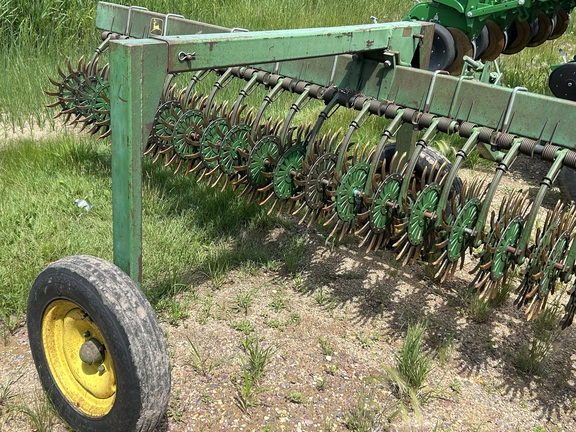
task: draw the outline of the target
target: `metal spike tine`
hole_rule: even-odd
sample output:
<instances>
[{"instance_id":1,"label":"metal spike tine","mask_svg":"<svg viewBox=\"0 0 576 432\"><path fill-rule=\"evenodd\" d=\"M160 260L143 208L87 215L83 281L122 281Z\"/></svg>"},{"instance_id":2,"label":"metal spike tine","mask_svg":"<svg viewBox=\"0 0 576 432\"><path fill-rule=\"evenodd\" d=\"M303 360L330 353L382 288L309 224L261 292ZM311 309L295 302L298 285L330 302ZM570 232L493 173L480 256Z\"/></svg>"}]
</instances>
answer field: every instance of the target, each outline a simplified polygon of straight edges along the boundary
<instances>
[{"instance_id":1,"label":"metal spike tine","mask_svg":"<svg viewBox=\"0 0 576 432\"><path fill-rule=\"evenodd\" d=\"M250 196L248 198L248 204L249 204L255 200L256 194L257 192L254 188L251 192Z\"/></svg>"},{"instance_id":2,"label":"metal spike tine","mask_svg":"<svg viewBox=\"0 0 576 432\"><path fill-rule=\"evenodd\" d=\"M176 175L181 169L184 163L184 159L182 159L180 158L176 168L173 172L174 175Z\"/></svg>"},{"instance_id":3,"label":"metal spike tine","mask_svg":"<svg viewBox=\"0 0 576 432\"><path fill-rule=\"evenodd\" d=\"M428 166L425 166L424 169L424 171L422 171L422 175L420 176L420 180L421 180L423 185L426 184L426 175L428 171ZM414 183L413 181L412 183Z\"/></svg>"},{"instance_id":4,"label":"metal spike tine","mask_svg":"<svg viewBox=\"0 0 576 432\"><path fill-rule=\"evenodd\" d=\"M106 80L108 79L109 69L109 63L107 63L102 69L100 74L102 79Z\"/></svg>"},{"instance_id":5,"label":"metal spike tine","mask_svg":"<svg viewBox=\"0 0 576 432\"><path fill-rule=\"evenodd\" d=\"M316 211L315 212L311 212L311 217L306 226L308 227L306 228L310 228L313 223L317 220L320 220L321 216L320 217L320 212Z\"/></svg>"},{"instance_id":6,"label":"metal spike tine","mask_svg":"<svg viewBox=\"0 0 576 432\"><path fill-rule=\"evenodd\" d=\"M443 249L447 246L449 242L449 238L446 238L445 240L439 243L435 244L435 247L439 249ZM442 252L445 254L446 252L447 251Z\"/></svg>"},{"instance_id":7,"label":"metal spike tine","mask_svg":"<svg viewBox=\"0 0 576 432\"><path fill-rule=\"evenodd\" d=\"M375 251L377 251L380 247L384 245L384 237L385 233L383 231L382 233L378 235L377 241L375 244L374 252ZM386 240L386 245L388 242L388 240Z\"/></svg>"},{"instance_id":8,"label":"metal spike tine","mask_svg":"<svg viewBox=\"0 0 576 432\"><path fill-rule=\"evenodd\" d=\"M260 188L257 188L257 191L262 194L267 193L273 189L273 184L271 183L267 185ZM265 202L261 203L262 205L266 203L269 198L275 194L271 194L263 201Z\"/></svg>"},{"instance_id":9,"label":"metal spike tine","mask_svg":"<svg viewBox=\"0 0 576 432\"><path fill-rule=\"evenodd\" d=\"M445 160L441 165L438 171L437 170L436 176L434 180L435 183L442 184L447 175L447 173L445 173L445 170L447 163ZM442 178L440 181L440 176L442 176Z\"/></svg>"},{"instance_id":10,"label":"metal spike tine","mask_svg":"<svg viewBox=\"0 0 576 432\"><path fill-rule=\"evenodd\" d=\"M461 271L462 270L464 266L465 260L465 256L466 258L465 252L463 252L460 257L460 263L459 267ZM455 272L457 267L457 263L455 261L451 274L453 276Z\"/></svg>"},{"instance_id":11,"label":"metal spike tine","mask_svg":"<svg viewBox=\"0 0 576 432\"><path fill-rule=\"evenodd\" d=\"M106 132L102 133L99 137L99 139L103 139L108 137L110 136L112 131L110 130L112 129L108 129Z\"/></svg>"},{"instance_id":12,"label":"metal spike tine","mask_svg":"<svg viewBox=\"0 0 576 432\"><path fill-rule=\"evenodd\" d=\"M370 221L366 221L362 227L355 231L355 235L361 236L365 234L369 229L370 225ZM360 247L362 246L361 244Z\"/></svg>"},{"instance_id":13,"label":"metal spike tine","mask_svg":"<svg viewBox=\"0 0 576 432\"><path fill-rule=\"evenodd\" d=\"M225 191L225 190L228 186L230 183L230 176L226 175L228 176L225 176L225 180L223 185L221 189L220 190L221 193Z\"/></svg>"},{"instance_id":14,"label":"metal spike tine","mask_svg":"<svg viewBox=\"0 0 576 432\"><path fill-rule=\"evenodd\" d=\"M228 130L232 128L234 123L231 118L232 116L232 111L231 111L227 113L224 118L225 118L227 129L228 127Z\"/></svg>"},{"instance_id":15,"label":"metal spike tine","mask_svg":"<svg viewBox=\"0 0 576 432\"><path fill-rule=\"evenodd\" d=\"M66 61L66 66L68 70L71 75L74 73L75 73L74 68L73 68L71 63L71 59L68 57Z\"/></svg>"},{"instance_id":16,"label":"metal spike tine","mask_svg":"<svg viewBox=\"0 0 576 432\"><path fill-rule=\"evenodd\" d=\"M221 105L220 116L222 118L226 117L226 113L228 110L229 101L227 100Z\"/></svg>"},{"instance_id":17,"label":"metal spike tine","mask_svg":"<svg viewBox=\"0 0 576 432\"><path fill-rule=\"evenodd\" d=\"M198 175L196 179L196 183L198 184L206 177L207 167L200 164L199 166L202 168Z\"/></svg>"},{"instance_id":18,"label":"metal spike tine","mask_svg":"<svg viewBox=\"0 0 576 432\"><path fill-rule=\"evenodd\" d=\"M329 220L324 223L323 226L327 226L331 225L333 221L337 218L337 213L333 213Z\"/></svg>"},{"instance_id":19,"label":"metal spike tine","mask_svg":"<svg viewBox=\"0 0 576 432\"><path fill-rule=\"evenodd\" d=\"M207 177L211 178L215 172L217 172L219 169L219 167L217 166L211 170L206 172L205 177Z\"/></svg>"},{"instance_id":20,"label":"metal spike tine","mask_svg":"<svg viewBox=\"0 0 576 432\"><path fill-rule=\"evenodd\" d=\"M78 67L78 70L82 70L86 72L91 72L94 74L96 74L98 70L99 59L101 58L97 57L94 60L94 61L90 67L87 66L89 65L83 64L82 67ZM82 56L81 61L84 64L84 60Z\"/></svg>"},{"instance_id":21,"label":"metal spike tine","mask_svg":"<svg viewBox=\"0 0 576 432\"><path fill-rule=\"evenodd\" d=\"M365 145L362 149L360 159L361 161L365 162L367 161L367 157L366 152L369 146L370 145Z\"/></svg>"},{"instance_id":22,"label":"metal spike tine","mask_svg":"<svg viewBox=\"0 0 576 432\"><path fill-rule=\"evenodd\" d=\"M276 215L278 218L283 212L285 204L286 206L287 201L281 201L280 206Z\"/></svg>"},{"instance_id":23,"label":"metal spike tine","mask_svg":"<svg viewBox=\"0 0 576 432\"><path fill-rule=\"evenodd\" d=\"M332 151L335 147L336 144L339 139L339 138L342 128L339 128L332 136L329 142L329 150Z\"/></svg>"},{"instance_id":24,"label":"metal spike tine","mask_svg":"<svg viewBox=\"0 0 576 432\"><path fill-rule=\"evenodd\" d=\"M404 241L407 240L407 233L403 233L403 235L398 238L392 245L393 248L397 248L406 242Z\"/></svg>"},{"instance_id":25,"label":"metal spike tine","mask_svg":"<svg viewBox=\"0 0 576 432\"><path fill-rule=\"evenodd\" d=\"M50 77L48 77L49 82L54 85L54 86L59 87L61 86L61 82L58 82L56 81ZM56 96L59 94L54 95Z\"/></svg>"},{"instance_id":26,"label":"metal spike tine","mask_svg":"<svg viewBox=\"0 0 576 432\"><path fill-rule=\"evenodd\" d=\"M448 265L449 261L444 261L438 260L431 265L436 266L442 263L436 272L433 277L436 280L443 279L446 275L446 268Z\"/></svg>"},{"instance_id":27,"label":"metal spike tine","mask_svg":"<svg viewBox=\"0 0 576 432\"><path fill-rule=\"evenodd\" d=\"M445 249L440 256L433 262L430 264L434 267L436 267L443 261L447 254L447 252Z\"/></svg>"},{"instance_id":28,"label":"metal spike tine","mask_svg":"<svg viewBox=\"0 0 576 432\"><path fill-rule=\"evenodd\" d=\"M172 164L175 160L179 158L177 154L173 154L171 158L167 158L167 159L164 165L166 167Z\"/></svg>"},{"instance_id":29,"label":"metal spike tine","mask_svg":"<svg viewBox=\"0 0 576 432\"><path fill-rule=\"evenodd\" d=\"M343 238L346 233L350 227L351 225L351 223L343 223L342 226L340 234L338 240L339 242L342 241Z\"/></svg>"},{"instance_id":30,"label":"metal spike tine","mask_svg":"<svg viewBox=\"0 0 576 432\"><path fill-rule=\"evenodd\" d=\"M364 247L370 238L372 241L370 245L367 249L367 252L370 252L372 244L372 243L374 240L375 236L372 236L372 233L369 231L362 239L358 246L360 248ZM356 234L357 234L361 231L357 231Z\"/></svg>"},{"instance_id":31,"label":"metal spike tine","mask_svg":"<svg viewBox=\"0 0 576 432\"><path fill-rule=\"evenodd\" d=\"M489 273L485 273L482 278L474 285L474 289L478 290L479 289L484 285L487 280L489 276ZM483 296L483 292L479 295L482 297Z\"/></svg>"},{"instance_id":32,"label":"metal spike tine","mask_svg":"<svg viewBox=\"0 0 576 432\"><path fill-rule=\"evenodd\" d=\"M404 246L403 244L403 247L397 255L396 260L399 261L406 257L409 258L409 253L411 246L412 245L408 242L405 242ZM403 265L406 265L407 260L403 260Z\"/></svg>"},{"instance_id":33,"label":"metal spike tine","mask_svg":"<svg viewBox=\"0 0 576 432\"><path fill-rule=\"evenodd\" d=\"M57 66L57 71L59 75L60 75L63 80L66 80L68 77L62 70L60 66L58 64Z\"/></svg>"},{"instance_id":34,"label":"metal spike tine","mask_svg":"<svg viewBox=\"0 0 576 432\"><path fill-rule=\"evenodd\" d=\"M77 70L84 70L84 55L82 55L77 62Z\"/></svg>"},{"instance_id":35,"label":"metal spike tine","mask_svg":"<svg viewBox=\"0 0 576 432\"><path fill-rule=\"evenodd\" d=\"M220 172L220 174L217 178L211 185L212 188L216 186L220 181L221 180L224 173ZM211 172L213 172L220 168L216 167L216 169Z\"/></svg>"},{"instance_id":36,"label":"metal spike tine","mask_svg":"<svg viewBox=\"0 0 576 432\"><path fill-rule=\"evenodd\" d=\"M298 208L290 214L293 216L299 215L298 214L299 212L306 207L306 203L304 202L302 202Z\"/></svg>"},{"instance_id":37,"label":"metal spike tine","mask_svg":"<svg viewBox=\"0 0 576 432\"><path fill-rule=\"evenodd\" d=\"M277 119L272 130L272 134L277 135L278 135L283 123L283 120L281 119Z\"/></svg>"},{"instance_id":38,"label":"metal spike tine","mask_svg":"<svg viewBox=\"0 0 576 432\"><path fill-rule=\"evenodd\" d=\"M302 217L298 222L299 225L303 223L309 215L312 209L306 208L306 211ZM298 214L306 205L304 204L296 210L293 214L294 216Z\"/></svg>"},{"instance_id":39,"label":"metal spike tine","mask_svg":"<svg viewBox=\"0 0 576 432\"><path fill-rule=\"evenodd\" d=\"M432 178L436 170L438 161L434 161L434 162L431 169L427 172L428 176L426 177L423 173L422 178L423 185L424 184L429 184L432 182Z\"/></svg>"}]
</instances>

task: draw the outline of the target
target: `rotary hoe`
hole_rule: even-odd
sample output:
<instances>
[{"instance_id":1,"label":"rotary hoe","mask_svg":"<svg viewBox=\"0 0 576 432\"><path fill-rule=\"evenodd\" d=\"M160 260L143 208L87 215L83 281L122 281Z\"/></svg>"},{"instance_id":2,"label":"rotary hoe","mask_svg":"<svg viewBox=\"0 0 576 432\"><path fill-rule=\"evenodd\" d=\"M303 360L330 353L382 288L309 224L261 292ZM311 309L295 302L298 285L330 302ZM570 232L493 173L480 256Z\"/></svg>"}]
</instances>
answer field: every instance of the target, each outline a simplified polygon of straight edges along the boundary
<instances>
[{"instance_id":1,"label":"rotary hoe","mask_svg":"<svg viewBox=\"0 0 576 432\"><path fill-rule=\"evenodd\" d=\"M48 94L55 97L53 105L66 123L112 139L114 226L114 260L119 269L93 257L68 257L48 267L36 280L29 301L29 328L34 357L45 388L60 390L50 394L61 414L80 430L150 430L166 407L169 383L164 343L153 313L134 282L141 281L141 165L143 155L212 186L230 187L273 212L297 216L301 223L326 225L329 238L337 240L352 232L366 252L389 248L402 263L425 262L440 283L456 273L470 255L474 261L472 288L486 299L493 298L514 274L522 275L514 302L532 320L551 302L564 302L563 328L571 326L576 308L576 207L559 201L553 209L542 208L545 196L560 173L576 169L574 74L571 63L563 64L550 82L556 98L504 87L494 61L501 54L512 54L560 36L566 31L574 1L510 1L444 0L417 4L402 22L340 27L257 32L216 26L134 7L99 2L96 25L102 32L102 41L91 57L60 68ZM546 171L533 197L519 190L496 200L503 176L520 156L546 160ZM492 179L461 180L459 171L473 150L495 163ZM437 137L459 144L452 163L430 146ZM94 384L92 374L111 375L107 384ZM361 129L377 131L370 143ZM142 330L150 336L146 343L138 344ZM130 313L138 308L138 323Z\"/></svg>"}]
</instances>

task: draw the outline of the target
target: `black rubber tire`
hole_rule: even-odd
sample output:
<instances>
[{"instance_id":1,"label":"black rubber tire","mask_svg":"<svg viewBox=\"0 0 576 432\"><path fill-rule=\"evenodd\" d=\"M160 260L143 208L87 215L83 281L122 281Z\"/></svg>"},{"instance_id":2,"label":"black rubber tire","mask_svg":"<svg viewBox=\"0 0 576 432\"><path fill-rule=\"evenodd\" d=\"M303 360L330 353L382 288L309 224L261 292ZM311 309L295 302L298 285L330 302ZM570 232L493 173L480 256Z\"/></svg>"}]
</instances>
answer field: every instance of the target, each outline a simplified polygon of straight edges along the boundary
<instances>
[{"instance_id":1,"label":"black rubber tire","mask_svg":"<svg viewBox=\"0 0 576 432\"><path fill-rule=\"evenodd\" d=\"M154 429L166 411L170 395L170 368L165 339L152 308L137 285L116 266L102 259L90 256L71 256L53 263L40 273L34 282L29 295L27 309L27 323L31 351L42 385L60 416L74 428L84 432L110 431L119 432L146 432ZM109 413L99 417L91 417L77 409L62 393L51 372L46 356L42 333L44 314L50 304L60 300L69 301L78 305L98 328L106 342L105 351L113 360L116 377L115 398Z\"/></svg>"},{"instance_id":2,"label":"black rubber tire","mask_svg":"<svg viewBox=\"0 0 576 432\"><path fill-rule=\"evenodd\" d=\"M563 167L558 177L560 189L564 200L567 202L571 201L576 202L576 171L568 167Z\"/></svg>"},{"instance_id":3,"label":"black rubber tire","mask_svg":"<svg viewBox=\"0 0 576 432\"><path fill-rule=\"evenodd\" d=\"M441 173L440 178L450 172L452 165L448 159L442 154L432 148L426 146L421 152L415 167L414 173L415 177L420 179L425 169L428 174L434 167L438 168L443 166L442 175ZM383 157L386 159L388 167L390 164L393 156L396 150L396 143L390 143L384 147ZM452 185L450 197L454 194L458 195L460 193L462 186L462 181L460 177L456 176Z\"/></svg>"},{"instance_id":4,"label":"black rubber tire","mask_svg":"<svg viewBox=\"0 0 576 432\"><path fill-rule=\"evenodd\" d=\"M439 70L445 70L448 66L454 62L456 55L456 51L454 39L446 27L439 24L435 24L433 40L432 45L428 70L432 71Z\"/></svg>"}]
</instances>

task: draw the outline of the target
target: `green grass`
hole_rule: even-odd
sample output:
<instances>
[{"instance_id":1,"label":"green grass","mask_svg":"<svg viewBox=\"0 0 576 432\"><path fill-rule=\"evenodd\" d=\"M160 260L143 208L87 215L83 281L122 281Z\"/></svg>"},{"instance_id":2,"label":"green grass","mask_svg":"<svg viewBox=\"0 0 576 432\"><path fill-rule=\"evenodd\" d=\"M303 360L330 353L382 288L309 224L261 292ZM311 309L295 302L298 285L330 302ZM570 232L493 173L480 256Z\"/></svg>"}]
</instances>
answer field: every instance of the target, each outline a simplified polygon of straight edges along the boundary
<instances>
[{"instance_id":1,"label":"green grass","mask_svg":"<svg viewBox=\"0 0 576 432\"><path fill-rule=\"evenodd\" d=\"M427 326L424 322L418 322L408 326L404 343L402 348L396 356L396 367L398 372L410 389L417 391L423 387L432 368L432 358L428 353L424 351L423 340Z\"/></svg>"},{"instance_id":2,"label":"green grass","mask_svg":"<svg viewBox=\"0 0 576 432\"><path fill-rule=\"evenodd\" d=\"M28 291L36 275L49 263L65 256L84 253L112 260L112 223L110 150L108 144L85 137L66 136L36 143L27 139L0 146L0 261L0 318L5 325L16 326L14 316L22 317ZM228 269L250 261L263 265L275 257L273 247L261 245L262 228L274 223L274 219L266 216L257 205L247 205L231 191L220 193L204 185L198 185L188 177L174 175L165 168L147 163L145 167L143 216L144 224L144 290L153 304L159 309L175 306L165 300L189 289L189 280L193 274L209 274L212 267L224 266ZM94 207L89 211L79 208L74 199L87 199Z\"/></svg>"}]
</instances>

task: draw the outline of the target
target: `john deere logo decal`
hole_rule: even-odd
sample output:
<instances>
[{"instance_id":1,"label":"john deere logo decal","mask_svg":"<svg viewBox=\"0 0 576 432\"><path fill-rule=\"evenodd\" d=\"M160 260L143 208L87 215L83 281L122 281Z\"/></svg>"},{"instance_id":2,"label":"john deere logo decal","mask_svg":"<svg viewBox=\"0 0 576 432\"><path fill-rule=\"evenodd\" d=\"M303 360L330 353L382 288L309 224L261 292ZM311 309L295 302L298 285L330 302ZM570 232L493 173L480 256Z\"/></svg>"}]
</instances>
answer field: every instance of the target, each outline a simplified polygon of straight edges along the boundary
<instances>
[{"instance_id":1,"label":"john deere logo decal","mask_svg":"<svg viewBox=\"0 0 576 432\"><path fill-rule=\"evenodd\" d=\"M153 35L158 36L162 36L163 34L163 28L164 23L162 19L158 18L152 18L150 22L150 34Z\"/></svg>"}]
</instances>

